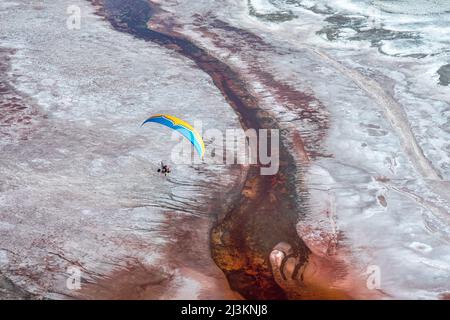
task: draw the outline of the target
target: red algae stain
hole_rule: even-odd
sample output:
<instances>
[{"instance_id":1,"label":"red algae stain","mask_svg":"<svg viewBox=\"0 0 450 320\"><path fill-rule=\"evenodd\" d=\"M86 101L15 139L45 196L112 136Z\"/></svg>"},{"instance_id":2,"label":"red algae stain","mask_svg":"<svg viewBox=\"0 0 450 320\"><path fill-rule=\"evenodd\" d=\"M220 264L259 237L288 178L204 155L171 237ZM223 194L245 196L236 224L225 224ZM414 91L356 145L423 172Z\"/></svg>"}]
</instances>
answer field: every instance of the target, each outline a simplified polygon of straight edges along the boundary
<instances>
[{"instance_id":1,"label":"red algae stain","mask_svg":"<svg viewBox=\"0 0 450 320\"><path fill-rule=\"evenodd\" d=\"M273 74L261 67L261 63L258 63L257 52L271 52L280 54L276 48L266 42L260 37L250 32L232 26L225 22L213 17L203 17L196 15L194 22L197 31L204 37L210 39L216 48L225 49L232 54L239 54L240 58L247 62L244 77L250 81L255 80L264 86L264 92L252 94L262 102L267 95L271 98L273 103L280 105L293 113L307 125L307 127L296 132L294 137L296 145L303 145L302 149L308 154L302 158L316 158L320 156L331 156L323 154L321 143L326 135L329 125L328 113L324 106L311 94L298 90L292 85L281 80L276 79ZM214 29L218 29L225 32L216 33ZM303 140L302 144L299 140Z\"/></svg>"},{"instance_id":2,"label":"red algae stain","mask_svg":"<svg viewBox=\"0 0 450 320\"><path fill-rule=\"evenodd\" d=\"M15 50L6 48L0 48L0 133L0 139L13 140L27 140L29 137L33 128L34 122L39 116L37 108L30 104L29 99L15 89L11 84L11 80L8 76L8 72L10 71L10 58L15 52Z\"/></svg>"}]
</instances>

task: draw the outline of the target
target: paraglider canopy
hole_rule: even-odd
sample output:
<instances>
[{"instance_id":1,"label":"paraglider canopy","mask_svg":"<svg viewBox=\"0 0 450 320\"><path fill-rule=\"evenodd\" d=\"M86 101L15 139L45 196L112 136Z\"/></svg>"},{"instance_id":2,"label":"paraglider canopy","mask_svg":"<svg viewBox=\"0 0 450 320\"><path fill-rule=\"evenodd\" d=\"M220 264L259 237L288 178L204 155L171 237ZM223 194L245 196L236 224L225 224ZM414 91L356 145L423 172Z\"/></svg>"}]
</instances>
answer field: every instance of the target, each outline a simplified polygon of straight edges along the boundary
<instances>
[{"instance_id":1,"label":"paraglider canopy","mask_svg":"<svg viewBox=\"0 0 450 320\"><path fill-rule=\"evenodd\" d=\"M161 124L175 130L179 132L186 138L190 141L202 159L205 152L205 146L202 138L198 132L188 123L174 116L166 114L157 114L152 116L143 122L141 126L147 123L153 122Z\"/></svg>"}]
</instances>

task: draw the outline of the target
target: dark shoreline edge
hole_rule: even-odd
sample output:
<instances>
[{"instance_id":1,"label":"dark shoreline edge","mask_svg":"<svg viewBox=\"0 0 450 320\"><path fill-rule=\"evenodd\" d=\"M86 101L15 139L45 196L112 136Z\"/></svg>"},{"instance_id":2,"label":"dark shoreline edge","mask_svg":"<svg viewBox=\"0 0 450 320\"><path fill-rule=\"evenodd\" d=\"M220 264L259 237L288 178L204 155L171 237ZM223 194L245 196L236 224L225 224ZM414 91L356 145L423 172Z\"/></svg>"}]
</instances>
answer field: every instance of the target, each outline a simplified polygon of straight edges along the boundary
<instances>
[{"instance_id":1,"label":"dark shoreline edge","mask_svg":"<svg viewBox=\"0 0 450 320\"><path fill-rule=\"evenodd\" d=\"M260 176L258 165L250 166L244 188L255 192L255 197L248 197L241 193L240 198L211 231L211 251L213 259L226 275L232 289L237 291L246 299L287 299L289 294L279 287L274 279L268 255L279 242L289 242L300 262L297 269L307 262L310 251L297 234L296 229L300 209L296 200L301 196L297 194L295 183L296 162L281 140L280 146L280 171L274 176ZM167 34L149 29L147 23L158 8L145 0L90 0L98 9L97 13L107 19L116 30L132 34L136 38L152 42L172 49L195 62L200 69L210 75L215 85L238 115L243 128L277 128L274 119L266 112L259 109L257 100L246 88L245 82L227 65L209 54L203 49L178 35ZM216 217L223 216L215 212Z\"/></svg>"}]
</instances>

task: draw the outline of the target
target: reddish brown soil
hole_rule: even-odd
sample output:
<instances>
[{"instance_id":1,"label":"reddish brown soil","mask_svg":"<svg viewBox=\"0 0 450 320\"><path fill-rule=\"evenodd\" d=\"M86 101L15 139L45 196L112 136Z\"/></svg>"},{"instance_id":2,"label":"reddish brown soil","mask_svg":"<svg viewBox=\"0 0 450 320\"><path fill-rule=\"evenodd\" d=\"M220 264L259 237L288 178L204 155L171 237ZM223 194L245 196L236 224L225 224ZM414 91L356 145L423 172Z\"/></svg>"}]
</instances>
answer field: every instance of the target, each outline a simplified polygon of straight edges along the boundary
<instances>
[{"instance_id":1,"label":"reddish brown soil","mask_svg":"<svg viewBox=\"0 0 450 320\"><path fill-rule=\"evenodd\" d=\"M14 54L15 50L4 48L0 48L0 132L0 136L7 137L12 139L27 140L32 129L33 125L33 121L40 117L36 108L34 108L30 100L20 93L15 90L11 83L12 79L8 77L8 73L10 70L10 57Z\"/></svg>"}]
</instances>

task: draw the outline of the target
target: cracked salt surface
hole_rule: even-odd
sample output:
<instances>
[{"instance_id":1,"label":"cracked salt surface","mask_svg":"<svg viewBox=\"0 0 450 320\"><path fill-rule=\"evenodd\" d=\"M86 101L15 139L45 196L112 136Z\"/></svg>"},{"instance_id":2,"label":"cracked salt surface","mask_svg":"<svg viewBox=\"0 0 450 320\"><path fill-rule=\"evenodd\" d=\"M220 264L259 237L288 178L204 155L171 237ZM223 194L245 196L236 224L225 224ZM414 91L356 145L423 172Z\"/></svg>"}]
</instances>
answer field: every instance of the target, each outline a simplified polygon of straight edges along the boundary
<instances>
[{"instance_id":1,"label":"cracked salt surface","mask_svg":"<svg viewBox=\"0 0 450 320\"><path fill-rule=\"evenodd\" d=\"M192 63L170 51L112 30L109 24L94 14L88 1L43 1L39 10L29 4L33 1L19 1L16 6L0 3L1 46L17 50L11 60L10 83L23 95L30 97L41 115L45 115L33 129L28 140L2 139L0 163L0 248L3 273L25 290L39 296L55 298L77 295L66 288L66 268L71 265L81 265L84 279L92 281L128 264L134 258L149 266L161 266L169 270L177 266L165 264L164 251L166 245L176 240L167 231L167 212L209 219L207 204L217 197L217 191L227 192L237 178L235 173L224 167L174 165L172 174L166 178L155 173L160 161L169 160L171 150L178 142L170 139L171 131L154 126L139 127L149 115L162 112L176 115L190 122L201 120L204 126L220 129L240 127L236 116L207 76L193 67ZM66 29L66 8L70 5L80 6L82 14L80 31ZM13 132L18 128L13 122L6 130Z\"/></svg>"}]
</instances>

